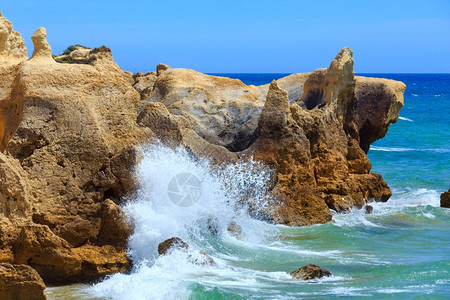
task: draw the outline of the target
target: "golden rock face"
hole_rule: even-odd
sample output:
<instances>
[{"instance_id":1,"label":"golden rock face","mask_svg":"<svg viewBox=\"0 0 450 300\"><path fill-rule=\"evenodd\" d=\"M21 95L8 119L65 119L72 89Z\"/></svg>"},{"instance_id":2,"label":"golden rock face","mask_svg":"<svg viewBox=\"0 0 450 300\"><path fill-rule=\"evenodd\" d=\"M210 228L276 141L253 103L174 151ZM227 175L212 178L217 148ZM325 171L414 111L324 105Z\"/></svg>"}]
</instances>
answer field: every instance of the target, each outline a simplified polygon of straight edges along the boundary
<instances>
[{"instance_id":1,"label":"golden rock face","mask_svg":"<svg viewBox=\"0 0 450 300\"><path fill-rule=\"evenodd\" d=\"M250 156L273 167L275 173L270 191L278 201L266 212L275 222L293 226L323 223L331 220L330 208L342 212L348 211L350 207L362 207L365 201L387 201L391 192L381 176L370 172L371 166L365 151L368 144L385 135L389 125L397 120L405 85L396 81L354 77L352 51L344 47L327 69L320 69L310 73L294 74L263 86L249 86L236 79L206 75L192 70L171 68L160 64L156 72L131 74L120 69L114 61L110 50L104 46L94 49L74 45L71 51L54 59L43 28L39 28L32 37L35 48L31 59L27 59L25 44L10 22L0 16L0 245L0 261L12 264L27 264L33 267L46 282L67 283L91 280L107 274L126 270L131 265L126 253L126 242L131 230L128 221L117 204L136 190L136 184L133 170L139 159L138 146L154 138L172 147L188 147L194 156L210 158L214 164L235 162Z\"/></svg>"}]
</instances>

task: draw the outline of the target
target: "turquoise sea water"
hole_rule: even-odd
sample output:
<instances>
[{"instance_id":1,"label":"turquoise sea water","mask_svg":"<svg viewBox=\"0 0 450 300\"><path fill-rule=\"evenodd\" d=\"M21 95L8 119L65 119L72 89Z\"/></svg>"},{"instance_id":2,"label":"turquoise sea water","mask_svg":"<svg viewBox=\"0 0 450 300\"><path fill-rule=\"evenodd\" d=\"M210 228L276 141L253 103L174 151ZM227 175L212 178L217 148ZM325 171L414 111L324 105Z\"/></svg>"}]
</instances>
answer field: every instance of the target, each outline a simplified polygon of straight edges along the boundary
<instances>
[{"instance_id":1,"label":"turquoise sea water","mask_svg":"<svg viewBox=\"0 0 450 300\"><path fill-rule=\"evenodd\" d=\"M239 189L254 188L264 183L265 174L259 170L257 164L227 170L225 174L213 174L206 162L195 162L185 152L155 147L146 150L145 158L138 171L141 187L140 191L125 209L135 222L135 232L128 243L135 267L129 274L117 274L96 285L81 285L47 289L49 299L297 299L356 299L360 298L383 299L450 299L450 209L439 208L439 194L450 188L450 74L362 74L368 76L391 78L402 81L408 86L405 95L405 105L400 114L400 120L390 127L387 137L372 144L369 156L374 171L383 175L394 194L387 203L374 203L374 214L366 215L360 210L334 216L335 223L296 228L272 225L251 219L230 210L236 185ZM172 205L162 196L166 194L167 182L175 174L187 171L193 173L202 181L202 200L191 207L181 209ZM216 260L217 266L198 266L185 262L190 258L179 251L165 257L158 257L156 250L158 243L175 235L188 242L194 251L203 250ZM309 263L314 263L331 271L334 275L328 278L308 281L293 281L287 273ZM288 74L226 74L249 84L264 84ZM243 239L237 239L227 233L226 227L231 218L243 228ZM205 225L214 216L218 234L213 236ZM255 172L242 172L254 167Z\"/></svg>"}]
</instances>

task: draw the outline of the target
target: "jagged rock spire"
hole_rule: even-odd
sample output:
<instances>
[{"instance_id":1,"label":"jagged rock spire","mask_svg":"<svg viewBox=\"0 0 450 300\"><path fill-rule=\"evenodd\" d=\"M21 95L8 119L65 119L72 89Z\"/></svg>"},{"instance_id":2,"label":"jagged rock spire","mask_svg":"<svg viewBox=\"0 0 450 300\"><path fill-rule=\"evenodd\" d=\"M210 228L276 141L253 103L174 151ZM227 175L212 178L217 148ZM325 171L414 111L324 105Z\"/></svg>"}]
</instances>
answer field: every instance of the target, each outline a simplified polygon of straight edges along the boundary
<instances>
[{"instance_id":1,"label":"jagged rock spire","mask_svg":"<svg viewBox=\"0 0 450 300\"><path fill-rule=\"evenodd\" d=\"M52 51L50 46L47 41L46 36L47 38L47 32L45 28L43 27L39 27L32 36L31 38L33 42L34 46L34 49L33 54L31 59L35 61L37 60L42 61L54 62L54 59L52 57Z\"/></svg>"}]
</instances>

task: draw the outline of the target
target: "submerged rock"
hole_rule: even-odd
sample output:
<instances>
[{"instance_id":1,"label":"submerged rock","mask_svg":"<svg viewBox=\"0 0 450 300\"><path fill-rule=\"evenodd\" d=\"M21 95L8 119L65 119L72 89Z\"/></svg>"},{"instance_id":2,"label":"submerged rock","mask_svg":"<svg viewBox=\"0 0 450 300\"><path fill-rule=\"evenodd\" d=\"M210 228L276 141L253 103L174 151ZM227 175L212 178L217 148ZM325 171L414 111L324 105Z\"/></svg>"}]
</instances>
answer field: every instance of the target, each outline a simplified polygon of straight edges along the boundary
<instances>
[{"instance_id":1,"label":"submerged rock","mask_svg":"<svg viewBox=\"0 0 450 300\"><path fill-rule=\"evenodd\" d=\"M159 255L166 255L170 254L174 250L180 250L189 253L188 258L187 258L190 263L198 265L208 265L215 266L216 264L214 260L206 253L202 251L191 251L189 245L181 239L177 237L173 237L166 240L158 245L158 251Z\"/></svg>"},{"instance_id":2,"label":"submerged rock","mask_svg":"<svg viewBox=\"0 0 450 300\"><path fill-rule=\"evenodd\" d=\"M158 245L158 253L161 255L166 255L170 253L170 251L174 249L185 250L189 249L189 245L186 243L181 239L177 237L173 237L171 238L166 240Z\"/></svg>"},{"instance_id":3,"label":"submerged rock","mask_svg":"<svg viewBox=\"0 0 450 300\"><path fill-rule=\"evenodd\" d=\"M328 277L332 275L333 274L329 271L321 268L317 265L313 264L309 264L307 265L302 267L290 273L291 276L295 279L306 280L310 280L316 278Z\"/></svg>"},{"instance_id":4,"label":"submerged rock","mask_svg":"<svg viewBox=\"0 0 450 300\"><path fill-rule=\"evenodd\" d=\"M440 205L441 207L450 208L450 188L449 191L445 192L440 195Z\"/></svg>"},{"instance_id":5,"label":"submerged rock","mask_svg":"<svg viewBox=\"0 0 450 300\"><path fill-rule=\"evenodd\" d=\"M46 298L44 293L45 285L42 279L36 271L29 266L21 264L17 265L13 265L8 263L0 263L0 299L40 300L45 300Z\"/></svg>"},{"instance_id":6,"label":"submerged rock","mask_svg":"<svg viewBox=\"0 0 450 300\"><path fill-rule=\"evenodd\" d=\"M369 205L366 205L365 208L365 214L371 214L373 211L373 206Z\"/></svg>"}]
</instances>

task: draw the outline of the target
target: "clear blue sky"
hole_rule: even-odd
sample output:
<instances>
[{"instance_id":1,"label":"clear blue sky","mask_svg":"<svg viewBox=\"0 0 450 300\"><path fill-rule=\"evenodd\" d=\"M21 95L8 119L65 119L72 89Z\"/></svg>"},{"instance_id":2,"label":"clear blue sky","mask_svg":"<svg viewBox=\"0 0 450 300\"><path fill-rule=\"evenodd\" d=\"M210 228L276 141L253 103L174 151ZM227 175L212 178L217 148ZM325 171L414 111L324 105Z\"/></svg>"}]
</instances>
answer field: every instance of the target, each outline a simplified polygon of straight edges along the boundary
<instances>
[{"instance_id":1,"label":"clear blue sky","mask_svg":"<svg viewBox=\"0 0 450 300\"><path fill-rule=\"evenodd\" d=\"M48 31L48 40L55 54L60 53L68 46L76 43L91 47L106 45L112 49L114 58L122 68L133 72L154 70L156 65L161 62L177 67L191 68L204 72L277 72L282 73L307 72L320 67L327 67L330 61L342 47L349 46L354 52L356 72L450 72L450 0L367 1L363 0L306 1L296 0L247 1L243 0L207 1L169 0L149 1L131 0L109 1L81 0L73 1L1 0L0 9L4 16L13 22L15 28L25 39L30 54L32 50L31 36L38 27L46 27Z\"/></svg>"}]
</instances>

